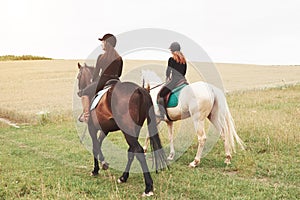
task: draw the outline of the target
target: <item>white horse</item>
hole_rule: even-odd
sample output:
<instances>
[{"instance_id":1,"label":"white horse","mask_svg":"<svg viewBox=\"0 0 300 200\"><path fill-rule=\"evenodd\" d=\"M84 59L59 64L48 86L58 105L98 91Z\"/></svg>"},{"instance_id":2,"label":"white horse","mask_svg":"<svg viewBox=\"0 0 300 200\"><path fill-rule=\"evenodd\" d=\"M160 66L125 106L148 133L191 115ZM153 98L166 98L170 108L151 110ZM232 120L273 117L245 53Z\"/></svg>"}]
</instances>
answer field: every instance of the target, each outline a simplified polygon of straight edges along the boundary
<instances>
[{"instance_id":1,"label":"white horse","mask_svg":"<svg viewBox=\"0 0 300 200\"><path fill-rule=\"evenodd\" d=\"M206 135L204 127L204 122L207 117L211 123L212 123L221 136L224 142L226 158L224 162L227 164L231 163L232 156L231 155L232 151L235 152L235 140L242 149L245 148L244 144L236 132L233 119L230 112L224 93L218 88L205 82L200 81L198 82L192 83L182 89L178 98L178 105L175 107L167 108L167 112L169 117L172 121L166 118L164 120L167 124L170 143L170 153L168 157L169 160L174 160L175 152L173 141L173 122L191 117L192 118L198 139L198 149L195 158L189 165L191 167L196 167L199 163L206 139ZM142 71L143 82L150 87L150 94L153 102L156 115L159 116L159 109L156 101L158 93L162 87L162 84L157 81L161 79L152 71ZM145 144L144 149L146 152L149 141L147 137ZM161 121L158 117L157 119L157 124Z\"/></svg>"}]
</instances>

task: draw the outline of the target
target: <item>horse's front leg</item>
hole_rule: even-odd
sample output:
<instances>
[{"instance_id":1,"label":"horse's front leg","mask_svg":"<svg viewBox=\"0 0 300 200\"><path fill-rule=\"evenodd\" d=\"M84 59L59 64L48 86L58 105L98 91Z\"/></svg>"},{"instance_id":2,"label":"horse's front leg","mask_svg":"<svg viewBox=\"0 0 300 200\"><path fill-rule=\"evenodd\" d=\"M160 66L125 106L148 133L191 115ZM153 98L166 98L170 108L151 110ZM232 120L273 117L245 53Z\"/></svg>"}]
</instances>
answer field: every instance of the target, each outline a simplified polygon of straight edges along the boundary
<instances>
[{"instance_id":1,"label":"horse's front leg","mask_svg":"<svg viewBox=\"0 0 300 200\"><path fill-rule=\"evenodd\" d=\"M167 124L168 129L168 133L170 145L170 153L167 159L169 160L173 160L175 156L174 140L173 127L173 122L168 122L170 121L166 122Z\"/></svg>"}]
</instances>

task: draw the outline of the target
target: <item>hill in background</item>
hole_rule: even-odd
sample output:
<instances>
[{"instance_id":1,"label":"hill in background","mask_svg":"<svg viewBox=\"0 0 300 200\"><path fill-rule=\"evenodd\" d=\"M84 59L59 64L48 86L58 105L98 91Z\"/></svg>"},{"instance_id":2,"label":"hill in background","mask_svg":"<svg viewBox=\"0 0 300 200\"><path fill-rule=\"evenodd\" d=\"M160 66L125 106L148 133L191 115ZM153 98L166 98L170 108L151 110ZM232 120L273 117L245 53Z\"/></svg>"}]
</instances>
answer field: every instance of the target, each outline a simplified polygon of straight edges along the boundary
<instances>
[{"instance_id":1,"label":"hill in background","mask_svg":"<svg viewBox=\"0 0 300 200\"><path fill-rule=\"evenodd\" d=\"M0 56L0 61L8 61L23 60L52 60L52 58L43 57L39 56L27 55L18 56L12 55L3 55L5 56Z\"/></svg>"}]
</instances>

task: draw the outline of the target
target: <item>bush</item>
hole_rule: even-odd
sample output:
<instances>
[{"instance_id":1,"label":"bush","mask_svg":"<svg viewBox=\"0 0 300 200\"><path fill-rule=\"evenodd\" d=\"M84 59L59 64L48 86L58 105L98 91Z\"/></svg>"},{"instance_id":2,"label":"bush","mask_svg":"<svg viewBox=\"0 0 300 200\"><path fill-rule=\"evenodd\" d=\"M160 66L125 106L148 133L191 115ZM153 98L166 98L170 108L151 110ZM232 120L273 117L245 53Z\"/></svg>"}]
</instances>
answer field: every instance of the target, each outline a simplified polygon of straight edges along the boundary
<instances>
[{"instance_id":1,"label":"bush","mask_svg":"<svg viewBox=\"0 0 300 200\"><path fill-rule=\"evenodd\" d=\"M26 55L19 56L11 55L3 55L5 56L0 56L0 61L7 61L22 60L52 60L52 58L42 57L38 56Z\"/></svg>"}]
</instances>

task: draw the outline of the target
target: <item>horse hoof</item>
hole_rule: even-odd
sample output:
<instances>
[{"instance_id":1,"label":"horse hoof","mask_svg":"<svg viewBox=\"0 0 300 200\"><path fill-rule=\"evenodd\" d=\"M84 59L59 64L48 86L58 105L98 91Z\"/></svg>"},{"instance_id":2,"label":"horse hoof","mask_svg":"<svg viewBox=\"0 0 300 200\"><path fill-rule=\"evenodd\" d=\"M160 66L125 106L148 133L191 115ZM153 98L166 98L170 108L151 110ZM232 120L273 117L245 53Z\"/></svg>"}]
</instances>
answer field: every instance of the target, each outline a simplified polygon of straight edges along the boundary
<instances>
[{"instance_id":1,"label":"horse hoof","mask_svg":"<svg viewBox=\"0 0 300 200\"><path fill-rule=\"evenodd\" d=\"M124 183L126 182L124 178L125 177L120 177L117 181L119 184Z\"/></svg>"},{"instance_id":2,"label":"horse hoof","mask_svg":"<svg viewBox=\"0 0 300 200\"><path fill-rule=\"evenodd\" d=\"M142 197L149 197L154 195L155 194L151 191L147 193L145 192L143 192Z\"/></svg>"},{"instance_id":3,"label":"horse hoof","mask_svg":"<svg viewBox=\"0 0 300 200\"><path fill-rule=\"evenodd\" d=\"M99 175L99 173L94 171L92 171L90 175L90 176L94 177Z\"/></svg>"},{"instance_id":4,"label":"horse hoof","mask_svg":"<svg viewBox=\"0 0 300 200\"><path fill-rule=\"evenodd\" d=\"M194 168L198 166L200 162L200 160L196 160L196 159L188 165L190 166L188 167Z\"/></svg>"},{"instance_id":5,"label":"horse hoof","mask_svg":"<svg viewBox=\"0 0 300 200\"><path fill-rule=\"evenodd\" d=\"M119 178L117 181L118 184L119 182L119 184L123 183Z\"/></svg>"},{"instance_id":6,"label":"horse hoof","mask_svg":"<svg viewBox=\"0 0 300 200\"><path fill-rule=\"evenodd\" d=\"M226 165L230 165L231 163L230 159L228 159L226 158L224 162Z\"/></svg>"},{"instance_id":7,"label":"horse hoof","mask_svg":"<svg viewBox=\"0 0 300 200\"><path fill-rule=\"evenodd\" d=\"M175 153L170 153L167 159L168 160L173 160L175 156Z\"/></svg>"},{"instance_id":8,"label":"horse hoof","mask_svg":"<svg viewBox=\"0 0 300 200\"><path fill-rule=\"evenodd\" d=\"M227 155L225 160L224 163L228 165L231 164L231 155Z\"/></svg>"},{"instance_id":9,"label":"horse hoof","mask_svg":"<svg viewBox=\"0 0 300 200\"><path fill-rule=\"evenodd\" d=\"M107 170L109 168L109 164L106 162L104 161L101 163L102 167L103 170Z\"/></svg>"},{"instance_id":10,"label":"horse hoof","mask_svg":"<svg viewBox=\"0 0 300 200\"><path fill-rule=\"evenodd\" d=\"M147 153L147 147L143 147L144 154L145 153Z\"/></svg>"}]
</instances>

